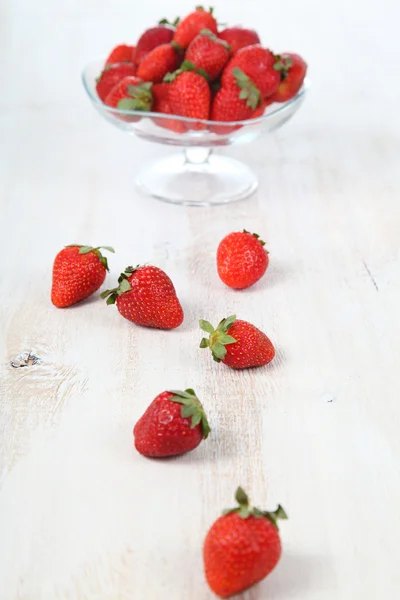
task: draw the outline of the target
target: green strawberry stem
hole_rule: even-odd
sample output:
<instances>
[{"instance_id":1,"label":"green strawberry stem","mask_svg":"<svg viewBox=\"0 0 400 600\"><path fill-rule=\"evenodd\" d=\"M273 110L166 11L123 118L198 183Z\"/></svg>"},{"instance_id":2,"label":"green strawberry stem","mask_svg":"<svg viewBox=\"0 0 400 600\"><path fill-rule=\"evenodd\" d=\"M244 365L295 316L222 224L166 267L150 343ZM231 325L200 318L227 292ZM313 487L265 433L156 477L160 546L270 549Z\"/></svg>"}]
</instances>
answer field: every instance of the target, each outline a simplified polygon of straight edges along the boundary
<instances>
[{"instance_id":1,"label":"green strawberry stem","mask_svg":"<svg viewBox=\"0 0 400 600\"><path fill-rule=\"evenodd\" d=\"M120 296L124 293L131 290L131 286L127 278L138 269L141 265L137 265L136 267L129 266L125 269L124 273L121 273L118 279L118 285L115 289L106 290L100 294L100 297L104 299L107 298L107 306L115 303L118 296Z\"/></svg>"},{"instance_id":2,"label":"green strawberry stem","mask_svg":"<svg viewBox=\"0 0 400 600\"><path fill-rule=\"evenodd\" d=\"M275 511L263 511L255 507L251 507L249 503L249 499L245 491L239 486L236 491L235 498L239 506L223 511L224 515L235 513L241 518L246 519L251 516L258 518L267 518L278 530L278 519L286 520L288 517L285 511L280 504Z\"/></svg>"},{"instance_id":3,"label":"green strawberry stem","mask_svg":"<svg viewBox=\"0 0 400 600\"><path fill-rule=\"evenodd\" d=\"M239 98L246 101L247 106L255 110L260 103L261 105L261 94L259 90L253 81L239 68L235 67L232 72L235 79L237 86L242 89L239 94Z\"/></svg>"},{"instance_id":4,"label":"green strawberry stem","mask_svg":"<svg viewBox=\"0 0 400 600\"><path fill-rule=\"evenodd\" d=\"M207 321L201 319L199 322L200 328L204 331L209 334L209 338L204 337L201 341L200 346L202 348L210 348L213 358L217 362L221 362L224 358L227 352L225 345L236 343L237 340L226 333L236 320L236 316L232 315L227 318L222 320L218 325L216 329Z\"/></svg>"},{"instance_id":5,"label":"green strawberry stem","mask_svg":"<svg viewBox=\"0 0 400 600\"><path fill-rule=\"evenodd\" d=\"M193 428L200 424L202 429L203 439L206 439L211 431L204 409L201 403L193 389L188 389L184 391L176 390L169 390L169 393L174 394L169 400L182 404L181 415L184 418L191 418L191 428Z\"/></svg>"},{"instance_id":6,"label":"green strawberry stem","mask_svg":"<svg viewBox=\"0 0 400 600\"><path fill-rule=\"evenodd\" d=\"M160 20L158 24L161 25L170 25L174 27L175 27L179 24L180 20L180 17L176 17L173 21L170 22L168 19L164 18Z\"/></svg>"},{"instance_id":7,"label":"green strawberry stem","mask_svg":"<svg viewBox=\"0 0 400 600\"><path fill-rule=\"evenodd\" d=\"M100 250L102 249L106 250L110 252L115 253L114 247L106 246L93 247L86 245L72 244L65 247L78 247L79 249L78 254L86 254L92 251L100 260L100 261L106 270L109 271L108 262L106 257L101 254Z\"/></svg>"}]
</instances>

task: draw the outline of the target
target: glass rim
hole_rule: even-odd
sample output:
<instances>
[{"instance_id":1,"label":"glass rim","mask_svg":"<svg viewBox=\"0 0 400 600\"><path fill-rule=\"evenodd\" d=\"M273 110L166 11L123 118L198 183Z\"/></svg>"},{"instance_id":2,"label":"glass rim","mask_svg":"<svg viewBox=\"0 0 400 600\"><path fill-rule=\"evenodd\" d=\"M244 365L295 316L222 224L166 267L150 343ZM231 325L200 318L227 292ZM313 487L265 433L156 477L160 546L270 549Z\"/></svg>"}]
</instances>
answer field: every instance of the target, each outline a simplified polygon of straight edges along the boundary
<instances>
[{"instance_id":1,"label":"glass rim","mask_svg":"<svg viewBox=\"0 0 400 600\"><path fill-rule=\"evenodd\" d=\"M198 123L209 126L224 126L228 127L237 126L253 125L270 120L277 115L284 113L299 101L304 98L311 85L311 80L306 77L301 88L295 96L286 102L282 103L276 103L278 105L276 109L268 113L256 118L239 121L225 121L205 120L182 116L156 112L152 111L141 111L113 108L104 104L97 95L93 94L88 81L87 70L97 62L104 64L106 58L99 58L88 63L84 68L81 75L82 81L86 92L93 104L106 111L115 115L132 116L143 118L153 118L169 120L186 123Z\"/></svg>"}]
</instances>

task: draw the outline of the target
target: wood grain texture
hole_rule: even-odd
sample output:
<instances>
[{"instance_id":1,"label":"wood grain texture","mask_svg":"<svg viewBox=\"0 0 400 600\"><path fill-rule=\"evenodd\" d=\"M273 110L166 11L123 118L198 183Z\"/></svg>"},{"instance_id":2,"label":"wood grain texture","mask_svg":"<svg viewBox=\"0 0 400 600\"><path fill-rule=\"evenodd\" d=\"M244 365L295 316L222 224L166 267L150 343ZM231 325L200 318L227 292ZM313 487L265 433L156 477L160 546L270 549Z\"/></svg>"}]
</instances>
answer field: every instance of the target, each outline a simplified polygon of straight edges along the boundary
<instances>
[{"instance_id":1,"label":"wood grain texture","mask_svg":"<svg viewBox=\"0 0 400 600\"><path fill-rule=\"evenodd\" d=\"M265 582L243 595L243 600L319 600L396 598L400 584L397 556L400 527L400 424L398 363L400 330L399 205L399 139L397 57L399 8L395 0L317 3L310 0L285 2L285 22L280 4L248 3L245 19L240 1L219 0L216 7L222 21L256 23L264 40L278 51L296 49L308 59L313 88L299 115L279 132L247 146L221 150L252 165L261 180L256 196L235 206L210 209L183 209L141 197L134 189L135 173L150 160L169 154L170 150L130 138L101 120L86 99L78 77L83 64L118 42L134 40L145 26L162 16L158 2L150 0L138 11L119 0L105 14L94 1L60 3L17 1L1 6L0 35L2 90L0 97L0 393L0 600L207 600L212 598L202 575L201 544L208 527L224 507L231 506L233 491L240 482L261 506L285 505L291 519L281 527L284 552L278 568ZM170 274L185 310L185 323L177 331L159 332L134 327L97 297L68 310L56 310L49 301L52 260L61 246L70 243L112 244L118 253L110 258L109 286L128 263L152 262ZM193 386L204 402L214 434L192 454L163 463L143 459L132 448L132 426L154 396L163 389ZM236 373L215 363L198 346L201 336L196 323L201 316L214 322L233 312L263 329L277 345L277 358L268 368ZM215 246L226 232L245 227L263 234L272 260L265 278L249 290L236 293L225 288L215 273ZM36 366L13 370L9 363L20 351L32 351L42 359ZM190 5L182 0L174 3L168 16L187 11Z\"/></svg>"}]
</instances>

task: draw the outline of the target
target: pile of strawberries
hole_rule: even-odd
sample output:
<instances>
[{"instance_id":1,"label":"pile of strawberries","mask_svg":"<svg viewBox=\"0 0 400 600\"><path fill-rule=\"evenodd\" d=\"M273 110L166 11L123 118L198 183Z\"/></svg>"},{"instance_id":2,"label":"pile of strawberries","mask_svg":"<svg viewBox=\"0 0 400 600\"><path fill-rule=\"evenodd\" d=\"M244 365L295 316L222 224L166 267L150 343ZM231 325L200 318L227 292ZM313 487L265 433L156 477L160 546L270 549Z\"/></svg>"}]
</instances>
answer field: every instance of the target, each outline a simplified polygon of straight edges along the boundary
<instances>
[{"instance_id":1,"label":"pile of strawberries","mask_svg":"<svg viewBox=\"0 0 400 600\"><path fill-rule=\"evenodd\" d=\"M211 589L222 598L227 598L248 588L261 580L271 572L279 561L282 549L276 520L288 518L280 505L275 512L267 512L250 506L248 496L239 487L236 494L238 506L225 512L212 526L206 536L203 547L203 555L205 575ZM195 449L211 432L205 411L194 390L189 388L185 390L165 390L156 397L136 424L133 431L135 447L140 454L153 458L176 456ZM184 312L171 279L158 267L147 265L126 268L119 277L116 288L101 292L101 298L107 298L107 304L115 304L121 316L140 326L169 330L179 327L184 319ZM254 325L233 315L221 320L215 328L206 320L199 320L200 329L208 335L201 339L200 347L209 349L215 361L234 369L265 366L275 357L275 349L269 338ZM62 249L54 259L51 301L58 308L66 308L83 300L97 291L103 285L109 265L100 248L75 244ZM218 245L216 256L217 271L221 280L232 289L244 289L256 283L265 273L269 264L269 256L259 235L244 231L229 233ZM114 252L114 248L106 246L107 251Z\"/></svg>"},{"instance_id":2,"label":"pile of strawberries","mask_svg":"<svg viewBox=\"0 0 400 600\"><path fill-rule=\"evenodd\" d=\"M122 110L146 111L195 119L199 121L208 120L224 122L241 121L261 117L267 106L274 102L286 102L296 95L303 83L307 68L305 61L297 54L285 53L277 55L262 46L258 34L253 30L237 27L226 28L220 31L212 10L198 7L182 20L176 19L171 25L165 20L143 33L135 46L119 45L111 52L97 81L96 89L100 99L105 105ZM205 129L204 123L187 124L181 120L164 118L154 119L159 126L181 133L189 129ZM228 133L226 126L212 129L215 133ZM119 118L133 122L139 118L126 115Z\"/></svg>"}]
</instances>

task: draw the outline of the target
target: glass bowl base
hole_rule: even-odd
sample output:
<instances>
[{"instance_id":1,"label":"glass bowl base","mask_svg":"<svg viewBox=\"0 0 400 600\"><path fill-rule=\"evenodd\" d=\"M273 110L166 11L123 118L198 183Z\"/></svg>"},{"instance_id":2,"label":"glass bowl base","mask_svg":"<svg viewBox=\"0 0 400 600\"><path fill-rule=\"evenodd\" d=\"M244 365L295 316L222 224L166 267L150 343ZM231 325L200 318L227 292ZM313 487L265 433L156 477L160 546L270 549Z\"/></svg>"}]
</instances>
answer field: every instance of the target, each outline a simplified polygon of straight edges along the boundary
<instances>
[{"instance_id":1,"label":"glass bowl base","mask_svg":"<svg viewBox=\"0 0 400 600\"><path fill-rule=\"evenodd\" d=\"M207 156L201 155L199 150L198 162L195 162L197 156L192 153L189 158L187 154L176 154L152 164L138 175L136 182L140 190L148 195L170 203L191 206L209 206L229 203L248 198L257 188L257 179L253 172L244 164L236 160L223 156L211 154L207 149Z\"/></svg>"}]
</instances>

